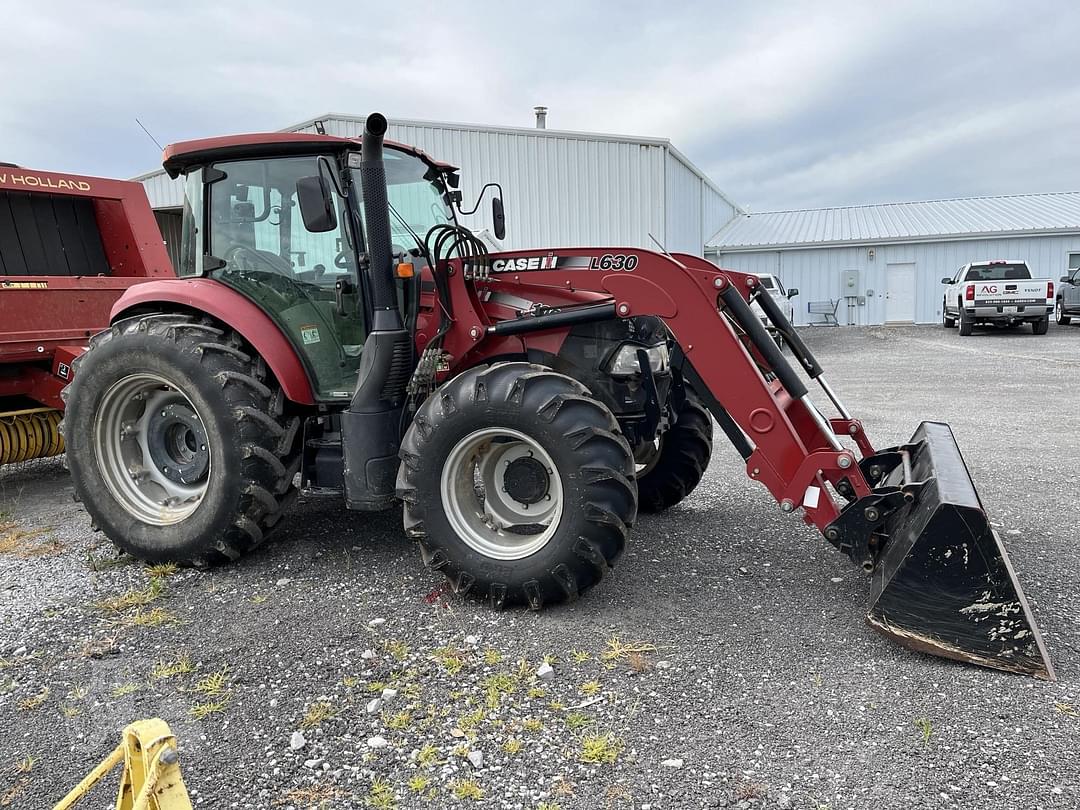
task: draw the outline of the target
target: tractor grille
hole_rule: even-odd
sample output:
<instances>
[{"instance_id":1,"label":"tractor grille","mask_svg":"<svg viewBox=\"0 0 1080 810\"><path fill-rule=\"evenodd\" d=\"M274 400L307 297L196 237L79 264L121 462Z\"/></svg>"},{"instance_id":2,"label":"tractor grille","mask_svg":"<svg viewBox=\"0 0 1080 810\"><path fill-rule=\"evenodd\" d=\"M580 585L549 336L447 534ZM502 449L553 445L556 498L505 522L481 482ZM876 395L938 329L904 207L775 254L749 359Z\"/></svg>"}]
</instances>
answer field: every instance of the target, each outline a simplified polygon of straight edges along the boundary
<instances>
[{"instance_id":1,"label":"tractor grille","mask_svg":"<svg viewBox=\"0 0 1080 810\"><path fill-rule=\"evenodd\" d=\"M392 402L398 402L403 398L406 386L412 374L412 349L410 337L406 335L395 343L393 349L393 354L389 370L380 394L381 399Z\"/></svg>"}]
</instances>

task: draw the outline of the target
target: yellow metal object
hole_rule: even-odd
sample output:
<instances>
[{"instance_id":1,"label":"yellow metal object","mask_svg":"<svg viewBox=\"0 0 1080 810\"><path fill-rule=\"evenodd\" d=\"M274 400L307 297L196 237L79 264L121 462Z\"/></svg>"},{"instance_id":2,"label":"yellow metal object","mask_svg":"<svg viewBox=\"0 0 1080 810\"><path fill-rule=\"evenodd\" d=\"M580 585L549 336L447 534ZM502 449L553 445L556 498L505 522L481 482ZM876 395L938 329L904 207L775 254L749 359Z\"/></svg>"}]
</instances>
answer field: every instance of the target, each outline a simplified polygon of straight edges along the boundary
<instances>
[{"instance_id":1,"label":"yellow metal object","mask_svg":"<svg viewBox=\"0 0 1080 810\"><path fill-rule=\"evenodd\" d=\"M64 441L59 430L61 415L58 410L46 408L39 408L0 413L0 464L9 464L58 455L64 451Z\"/></svg>"},{"instance_id":2,"label":"yellow metal object","mask_svg":"<svg viewBox=\"0 0 1080 810\"><path fill-rule=\"evenodd\" d=\"M191 810L192 806L180 772L176 740L167 724L158 718L134 722L124 729L122 742L104 761L97 766L69 793L53 809L66 810L74 806L110 771L122 761L124 765L116 805L117 810Z\"/></svg>"}]
</instances>

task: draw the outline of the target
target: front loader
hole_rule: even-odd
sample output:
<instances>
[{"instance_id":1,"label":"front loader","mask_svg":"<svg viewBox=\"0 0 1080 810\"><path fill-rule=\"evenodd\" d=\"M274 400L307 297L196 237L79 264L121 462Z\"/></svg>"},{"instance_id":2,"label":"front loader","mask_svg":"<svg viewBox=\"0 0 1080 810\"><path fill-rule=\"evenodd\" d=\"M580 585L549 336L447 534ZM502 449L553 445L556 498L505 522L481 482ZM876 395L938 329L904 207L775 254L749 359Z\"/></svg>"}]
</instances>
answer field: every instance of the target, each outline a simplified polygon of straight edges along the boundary
<instances>
[{"instance_id":1,"label":"front loader","mask_svg":"<svg viewBox=\"0 0 1080 810\"><path fill-rule=\"evenodd\" d=\"M458 222L458 170L410 147L382 142L387 120L375 113L360 140L296 134L238 136L177 144L165 150L165 169L185 179L184 252L179 280L144 284L126 294L113 311L113 326L93 339L68 390L65 429L74 484L95 524L122 548L141 558L205 565L243 555L275 528L295 495L338 498L350 509L373 510L402 501L405 532L417 541L425 565L444 574L454 589L499 607L519 603L534 609L576 598L598 582L620 556L638 513L674 506L697 486L712 452L713 419L784 512L796 512L872 577L871 625L905 645L950 658L1051 678L1052 669L1004 548L990 526L948 426L924 422L908 443L878 451L826 381L819 364L755 276L719 269L697 257L631 248L540 249L493 254ZM756 301L802 365L802 375L789 364L751 306ZM809 398L806 378L818 384L838 414L827 419ZM501 231L502 201L495 197L492 216Z\"/></svg>"}]
</instances>

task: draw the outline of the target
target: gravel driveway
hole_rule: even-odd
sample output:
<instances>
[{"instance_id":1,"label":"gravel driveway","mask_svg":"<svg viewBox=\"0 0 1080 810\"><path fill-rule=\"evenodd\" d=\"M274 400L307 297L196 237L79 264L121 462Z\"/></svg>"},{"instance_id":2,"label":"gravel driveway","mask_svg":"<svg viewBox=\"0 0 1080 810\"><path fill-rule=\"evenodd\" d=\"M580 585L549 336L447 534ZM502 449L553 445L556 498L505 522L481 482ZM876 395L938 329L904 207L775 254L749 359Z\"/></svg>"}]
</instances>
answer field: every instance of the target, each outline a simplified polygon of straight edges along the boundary
<instances>
[{"instance_id":1,"label":"gravel driveway","mask_svg":"<svg viewBox=\"0 0 1080 810\"><path fill-rule=\"evenodd\" d=\"M864 625L869 582L796 516L783 515L762 487L747 480L734 450L719 442L707 477L691 499L661 516L642 516L627 553L610 579L580 602L539 614L491 611L447 595L400 532L400 513L348 514L334 501L302 502L275 540L248 559L207 573L148 568L116 556L71 498L69 480L57 461L0 472L0 583L0 807L48 808L113 747L124 724L149 715L165 718L180 738L183 772L196 806L229 808L376 807L638 808L713 807L874 808L1072 808L1080 804L1080 625L1078 516L1080 431L1070 428L1080 401L1080 328L984 333L961 339L953 329L915 327L805 330L832 382L881 447L908 439L921 419L950 421L986 507L1008 546L1061 679L1053 684L952 663L903 650ZM112 782L86 805L111 807Z\"/></svg>"}]
</instances>

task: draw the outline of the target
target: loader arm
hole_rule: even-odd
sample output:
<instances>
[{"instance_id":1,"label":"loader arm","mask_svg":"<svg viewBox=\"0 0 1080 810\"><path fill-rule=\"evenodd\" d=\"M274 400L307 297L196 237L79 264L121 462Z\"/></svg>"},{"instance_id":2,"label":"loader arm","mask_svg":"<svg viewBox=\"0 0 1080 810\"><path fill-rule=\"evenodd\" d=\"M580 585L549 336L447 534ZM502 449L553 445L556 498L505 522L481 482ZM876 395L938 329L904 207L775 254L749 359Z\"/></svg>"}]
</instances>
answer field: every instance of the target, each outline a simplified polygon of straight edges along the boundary
<instances>
[{"instance_id":1,"label":"loader arm","mask_svg":"<svg viewBox=\"0 0 1080 810\"><path fill-rule=\"evenodd\" d=\"M528 285L542 298L543 287L564 293L586 291L608 295L607 317L657 316L666 323L681 353L682 375L695 389L745 461L747 476L764 484L785 513L802 507L805 520L872 576L872 601L868 621L874 628L906 646L943 657L1053 679L1053 671L1034 620L1000 539L989 523L949 426L925 422L908 443L878 451L823 377L823 369L768 294L759 295L758 277L718 268L694 255L666 255L636 248L568 249L496 253L487 264L449 262L435 270L445 274L454 323L442 343L453 371L482 361L488 341L505 340L507 335L560 328L572 317L602 318L605 306L594 301L545 315L525 314L509 321L490 322L480 301L504 284ZM748 303L755 299L788 344L808 377L817 382L838 413L826 419L809 398L805 381L781 353ZM842 435L854 443L854 450L839 442Z\"/></svg>"}]
</instances>

